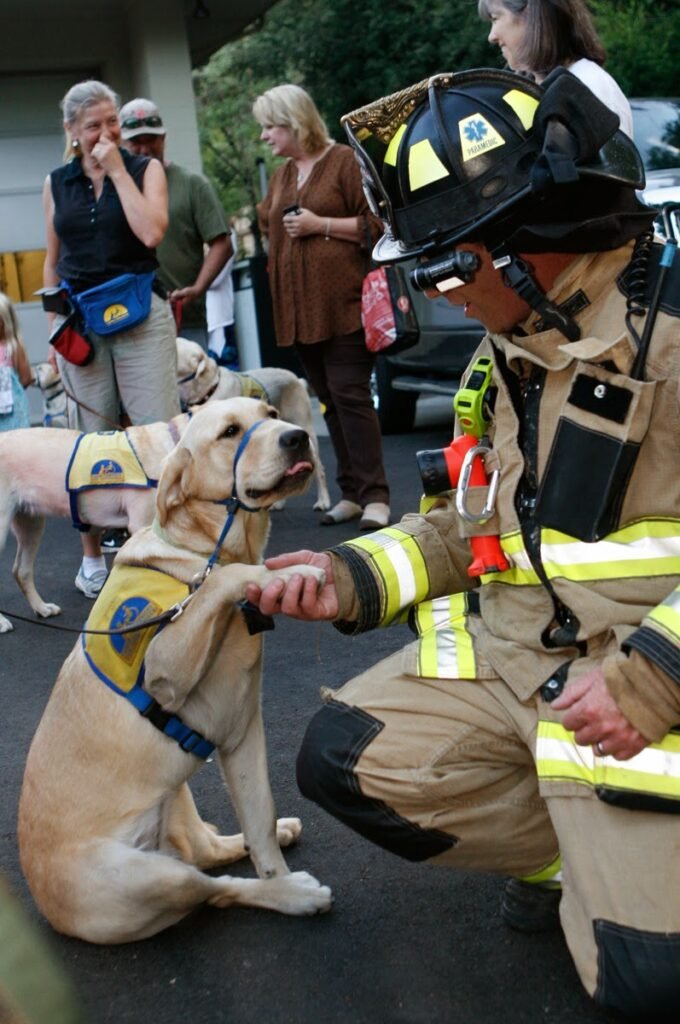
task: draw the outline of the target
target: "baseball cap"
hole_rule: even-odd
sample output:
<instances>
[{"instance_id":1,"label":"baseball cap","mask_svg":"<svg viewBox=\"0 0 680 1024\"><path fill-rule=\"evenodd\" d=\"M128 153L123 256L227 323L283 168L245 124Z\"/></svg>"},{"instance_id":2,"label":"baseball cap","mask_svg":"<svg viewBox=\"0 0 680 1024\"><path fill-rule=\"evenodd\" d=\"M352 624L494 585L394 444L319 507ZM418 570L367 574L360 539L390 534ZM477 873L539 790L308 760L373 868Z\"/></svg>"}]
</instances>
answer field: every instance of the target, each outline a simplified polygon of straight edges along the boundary
<instances>
[{"instance_id":1,"label":"baseball cap","mask_svg":"<svg viewBox=\"0 0 680 1024\"><path fill-rule=\"evenodd\" d=\"M158 108L151 100L143 98L136 98L124 105L121 109L119 115L122 138L126 140L142 134L153 135L165 135L166 133Z\"/></svg>"}]
</instances>

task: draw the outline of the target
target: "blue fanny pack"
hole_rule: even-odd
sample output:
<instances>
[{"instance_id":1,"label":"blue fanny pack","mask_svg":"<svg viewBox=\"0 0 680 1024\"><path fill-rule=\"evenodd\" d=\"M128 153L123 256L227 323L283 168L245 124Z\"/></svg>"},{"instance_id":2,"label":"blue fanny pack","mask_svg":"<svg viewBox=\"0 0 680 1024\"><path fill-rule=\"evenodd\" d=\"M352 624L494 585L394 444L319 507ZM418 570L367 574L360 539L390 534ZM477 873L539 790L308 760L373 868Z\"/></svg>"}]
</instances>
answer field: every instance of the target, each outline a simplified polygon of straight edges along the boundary
<instances>
[{"instance_id":1,"label":"blue fanny pack","mask_svg":"<svg viewBox=\"0 0 680 1024\"><path fill-rule=\"evenodd\" d=\"M80 311L87 329L101 335L107 335L129 329L144 321L150 314L152 290L155 272L139 274L123 274L100 285L71 296Z\"/></svg>"}]
</instances>

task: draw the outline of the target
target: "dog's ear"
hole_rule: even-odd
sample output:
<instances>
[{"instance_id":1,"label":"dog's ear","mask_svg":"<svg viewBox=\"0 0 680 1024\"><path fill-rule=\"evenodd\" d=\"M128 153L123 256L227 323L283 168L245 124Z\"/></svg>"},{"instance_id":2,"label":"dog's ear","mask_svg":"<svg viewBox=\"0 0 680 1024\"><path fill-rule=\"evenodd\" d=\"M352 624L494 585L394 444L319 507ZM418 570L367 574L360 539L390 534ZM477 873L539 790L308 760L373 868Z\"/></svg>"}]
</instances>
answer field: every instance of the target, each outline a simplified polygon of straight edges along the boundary
<instances>
[{"instance_id":1,"label":"dog's ear","mask_svg":"<svg viewBox=\"0 0 680 1024\"><path fill-rule=\"evenodd\" d=\"M160 477L156 501L160 525L164 526L167 520L168 511L184 503L185 495L182 485L183 476L192 460L191 454L186 447L179 445L166 457Z\"/></svg>"}]
</instances>

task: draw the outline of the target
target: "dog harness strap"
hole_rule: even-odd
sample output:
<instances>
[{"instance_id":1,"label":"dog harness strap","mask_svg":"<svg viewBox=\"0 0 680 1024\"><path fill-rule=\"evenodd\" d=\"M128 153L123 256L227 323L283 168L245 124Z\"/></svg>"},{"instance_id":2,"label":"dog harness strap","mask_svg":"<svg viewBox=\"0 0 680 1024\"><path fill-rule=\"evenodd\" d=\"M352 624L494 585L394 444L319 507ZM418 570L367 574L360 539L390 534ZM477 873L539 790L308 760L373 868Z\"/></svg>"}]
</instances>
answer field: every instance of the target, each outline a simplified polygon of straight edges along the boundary
<instances>
[{"instance_id":1,"label":"dog harness strap","mask_svg":"<svg viewBox=\"0 0 680 1024\"><path fill-rule=\"evenodd\" d=\"M239 460L255 430L263 424L266 420L259 420L250 426L242 438L235 454L233 465L233 485L231 497L214 503L227 507L227 518L221 532L214 550L210 557L201 577L199 584L210 574L216 562L223 543L233 523L237 510L241 508L250 512L259 512L260 508L252 508L244 504L237 495L236 473Z\"/></svg>"},{"instance_id":2,"label":"dog harness strap","mask_svg":"<svg viewBox=\"0 0 680 1024\"><path fill-rule=\"evenodd\" d=\"M183 750L203 759L207 759L215 748L215 744L207 740L199 733L187 726L178 716L164 711L158 702L139 686L125 696L137 709L142 716L172 740L176 741Z\"/></svg>"}]
</instances>

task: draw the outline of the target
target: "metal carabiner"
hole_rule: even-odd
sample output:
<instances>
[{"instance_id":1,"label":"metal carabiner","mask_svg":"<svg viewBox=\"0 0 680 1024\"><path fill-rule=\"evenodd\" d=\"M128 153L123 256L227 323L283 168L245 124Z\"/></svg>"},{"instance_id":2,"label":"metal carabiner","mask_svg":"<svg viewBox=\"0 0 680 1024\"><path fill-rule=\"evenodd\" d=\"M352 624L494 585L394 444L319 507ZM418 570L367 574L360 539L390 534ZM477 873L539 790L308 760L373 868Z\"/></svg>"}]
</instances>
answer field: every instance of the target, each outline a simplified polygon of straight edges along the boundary
<instances>
[{"instance_id":1,"label":"metal carabiner","mask_svg":"<svg viewBox=\"0 0 680 1024\"><path fill-rule=\"evenodd\" d=\"M500 479L500 469L494 469L488 483L488 491L485 504L481 512L476 514L469 511L466 504L467 494L474 460L477 456L482 457L492 451L491 447L483 443L479 443L467 451L464 457L460 472L455 501L457 510L462 519L469 523L476 524L483 524L493 515Z\"/></svg>"}]
</instances>

